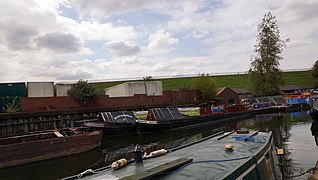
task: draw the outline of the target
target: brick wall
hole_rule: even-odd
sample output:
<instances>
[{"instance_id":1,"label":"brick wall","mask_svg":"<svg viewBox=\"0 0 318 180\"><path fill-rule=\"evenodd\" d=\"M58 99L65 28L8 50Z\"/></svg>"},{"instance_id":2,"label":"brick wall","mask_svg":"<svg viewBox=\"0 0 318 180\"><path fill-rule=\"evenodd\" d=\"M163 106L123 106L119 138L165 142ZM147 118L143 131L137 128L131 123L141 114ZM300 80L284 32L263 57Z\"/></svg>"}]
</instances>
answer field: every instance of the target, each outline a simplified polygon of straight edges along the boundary
<instances>
[{"instance_id":1,"label":"brick wall","mask_svg":"<svg viewBox=\"0 0 318 180\"><path fill-rule=\"evenodd\" d=\"M172 106L188 104L195 103L200 103L197 101L199 93L198 91L186 91L165 91L162 96L156 96L136 95L132 97L115 97L101 96L94 100L89 101L84 104L68 96L64 97L43 97L21 98L21 112L39 112L73 110L101 109L109 110L132 109L152 107Z\"/></svg>"},{"instance_id":2,"label":"brick wall","mask_svg":"<svg viewBox=\"0 0 318 180\"><path fill-rule=\"evenodd\" d=\"M224 105L231 104L228 102L233 101L234 104L240 104L239 95L235 93L232 89L228 88L225 88L222 92L218 94L219 102L219 104Z\"/></svg>"}]
</instances>

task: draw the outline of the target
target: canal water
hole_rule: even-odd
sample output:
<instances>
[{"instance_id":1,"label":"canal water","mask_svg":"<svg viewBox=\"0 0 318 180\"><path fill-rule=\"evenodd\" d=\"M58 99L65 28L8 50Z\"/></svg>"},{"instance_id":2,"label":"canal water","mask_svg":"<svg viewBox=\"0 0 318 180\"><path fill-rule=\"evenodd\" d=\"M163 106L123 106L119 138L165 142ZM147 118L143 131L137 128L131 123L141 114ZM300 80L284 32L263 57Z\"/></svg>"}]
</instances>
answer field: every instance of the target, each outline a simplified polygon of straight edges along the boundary
<instances>
[{"instance_id":1,"label":"canal water","mask_svg":"<svg viewBox=\"0 0 318 180\"><path fill-rule=\"evenodd\" d=\"M78 174L88 169L96 169L110 164L115 160L124 157L129 159L133 156L131 154L136 144L142 145L147 151L162 148L168 149L198 140L202 138L220 131L229 131L242 128L247 129L252 129L262 131L273 131L275 146L278 148L282 148L286 151L282 157L282 170L285 175L285 179L307 179L308 175L297 176L315 165L318 158L318 142L315 141L315 136L318 140L318 124L312 121L308 111L299 111L301 112L281 113L259 115L254 118L223 124L215 125L191 130L142 135L131 135L112 137L107 137L103 140L102 147L89 152L76 155L39 162L22 165L10 168L0 169L0 179L19 179L23 180L30 179L52 180Z\"/></svg>"}]
</instances>

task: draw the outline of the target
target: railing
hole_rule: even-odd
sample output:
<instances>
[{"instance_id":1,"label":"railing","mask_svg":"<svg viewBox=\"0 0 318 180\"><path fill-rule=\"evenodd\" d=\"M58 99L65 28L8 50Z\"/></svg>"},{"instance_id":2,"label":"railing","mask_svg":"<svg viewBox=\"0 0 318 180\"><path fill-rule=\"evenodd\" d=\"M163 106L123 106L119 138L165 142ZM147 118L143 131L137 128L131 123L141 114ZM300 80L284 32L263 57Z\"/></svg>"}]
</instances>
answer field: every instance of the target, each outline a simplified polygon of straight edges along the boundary
<instances>
[{"instance_id":1,"label":"railing","mask_svg":"<svg viewBox=\"0 0 318 180\"><path fill-rule=\"evenodd\" d=\"M120 81L139 80L143 80L143 77L132 77L128 78L119 78L103 79L93 80L89 80L87 81L91 83L104 82ZM152 76L152 79L158 79L177 78L181 78L194 77L199 76L199 73L195 74L186 74L172 75L156 76ZM235 75L248 74L248 71L241 71L237 72L229 72L211 73L206 73L204 74L209 74L209 76L216 76L231 75ZM297 72L308 71L312 69L313 68L301 68L299 69L283 69L282 72ZM69 82L71 81L66 81Z\"/></svg>"}]
</instances>

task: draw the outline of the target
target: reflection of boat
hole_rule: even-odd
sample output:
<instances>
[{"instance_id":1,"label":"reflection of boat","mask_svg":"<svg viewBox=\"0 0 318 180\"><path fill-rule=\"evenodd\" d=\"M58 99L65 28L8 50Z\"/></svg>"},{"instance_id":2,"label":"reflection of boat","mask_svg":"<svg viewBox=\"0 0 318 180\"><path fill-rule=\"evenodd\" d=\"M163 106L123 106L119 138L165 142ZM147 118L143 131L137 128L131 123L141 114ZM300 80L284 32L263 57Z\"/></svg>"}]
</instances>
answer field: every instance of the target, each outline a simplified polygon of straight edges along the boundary
<instances>
[{"instance_id":1,"label":"reflection of boat","mask_svg":"<svg viewBox=\"0 0 318 180\"><path fill-rule=\"evenodd\" d=\"M89 129L98 130L102 130L105 136L106 135L126 134L129 133L137 133L135 126L135 122L137 119L133 111L119 111L117 112L102 112L98 114L98 120L97 122L93 122L85 123L84 126L91 128Z\"/></svg>"},{"instance_id":2,"label":"reflection of boat","mask_svg":"<svg viewBox=\"0 0 318 180\"><path fill-rule=\"evenodd\" d=\"M0 138L0 168L12 166L20 164L32 162L48 159L69 155L85 152L93 149L100 146L102 138L102 132L96 131L88 132L86 128L69 128L71 129L66 129L49 131L32 133L26 134L24 135Z\"/></svg>"},{"instance_id":3,"label":"reflection of boat","mask_svg":"<svg viewBox=\"0 0 318 180\"><path fill-rule=\"evenodd\" d=\"M272 136L271 132L267 133L251 131L244 132L218 133L195 142L167 150L163 149L152 152L143 157L142 162L127 162L131 165L113 171L110 166L99 170L92 170L93 174L85 176L84 179L160 179L247 179L281 179L278 167L278 163L274 148Z\"/></svg>"},{"instance_id":4,"label":"reflection of boat","mask_svg":"<svg viewBox=\"0 0 318 180\"><path fill-rule=\"evenodd\" d=\"M90 151L72 155L41 161L30 163L20 165L7 168L0 169L0 175L1 179L6 179L15 180L30 180L35 179L56 180L60 178L80 172L84 170L83 167L90 168L97 168L96 164L100 163L100 162L104 157L101 151L101 148L96 148Z\"/></svg>"},{"instance_id":5,"label":"reflection of boat","mask_svg":"<svg viewBox=\"0 0 318 180\"><path fill-rule=\"evenodd\" d=\"M256 115L255 118L257 120L271 120L273 116L271 115L273 114L264 114L260 115Z\"/></svg>"},{"instance_id":6,"label":"reflection of boat","mask_svg":"<svg viewBox=\"0 0 318 180\"><path fill-rule=\"evenodd\" d=\"M316 108L312 108L311 112L309 114L313 120L318 121L318 109Z\"/></svg>"}]
</instances>

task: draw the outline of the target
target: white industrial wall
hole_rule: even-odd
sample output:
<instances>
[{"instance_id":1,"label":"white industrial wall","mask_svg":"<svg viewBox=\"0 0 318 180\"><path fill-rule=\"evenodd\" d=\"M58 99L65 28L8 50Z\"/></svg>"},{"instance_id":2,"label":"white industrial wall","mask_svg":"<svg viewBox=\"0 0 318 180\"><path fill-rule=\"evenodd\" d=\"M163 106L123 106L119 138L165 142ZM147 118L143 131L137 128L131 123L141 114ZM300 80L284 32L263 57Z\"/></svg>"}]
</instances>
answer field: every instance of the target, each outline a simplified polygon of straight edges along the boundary
<instances>
[{"instance_id":1,"label":"white industrial wall","mask_svg":"<svg viewBox=\"0 0 318 180\"><path fill-rule=\"evenodd\" d=\"M131 96L133 95L128 95L128 92L126 87L127 87L125 83L123 84L121 84L108 88L105 89L105 94L109 96L110 97L122 97Z\"/></svg>"},{"instance_id":2,"label":"white industrial wall","mask_svg":"<svg viewBox=\"0 0 318 180\"><path fill-rule=\"evenodd\" d=\"M27 82L27 91L28 97L54 97L54 83L52 82Z\"/></svg>"},{"instance_id":3,"label":"white industrial wall","mask_svg":"<svg viewBox=\"0 0 318 180\"><path fill-rule=\"evenodd\" d=\"M163 95L162 82L160 81L150 81L146 82L128 82L121 84L108 88L105 89L105 94L109 96L110 97L122 97L133 96L136 94L146 94L146 90L147 89L147 95L150 96L158 96ZM146 84L146 88L145 90L145 83Z\"/></svg>"},{"instance_id":4,"label":"white industrial wall","mask_svg":"<svg viewBox=\"0 0 318 180\"><path fill-rule=\"evenodd\" d=\"M71 89L73 84L57 84L55 85L56 89L56 96L68 96L67 92Z\"/></svg>"}]
</instances>

